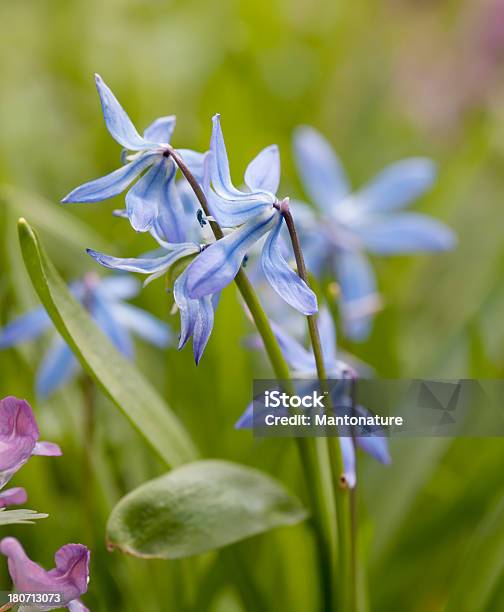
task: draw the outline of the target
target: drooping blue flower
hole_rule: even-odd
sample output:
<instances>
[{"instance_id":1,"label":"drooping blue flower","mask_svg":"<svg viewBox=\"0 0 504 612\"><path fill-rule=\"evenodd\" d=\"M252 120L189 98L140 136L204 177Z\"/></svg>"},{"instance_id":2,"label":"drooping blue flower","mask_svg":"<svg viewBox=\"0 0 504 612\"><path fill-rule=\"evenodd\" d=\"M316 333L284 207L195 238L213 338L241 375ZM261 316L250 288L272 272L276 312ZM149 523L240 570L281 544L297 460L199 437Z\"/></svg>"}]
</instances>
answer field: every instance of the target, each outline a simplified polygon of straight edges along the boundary
<instances>
[{"instance_id":1,"label":"drooping blue flower","mask_svg":"<svg viewBox=\"0 0 504 612\"><path fill-rule=\"evenodd\" d=\"M150 233L157 242L159 248L138 258L120 258L104 254L87 248L87 253L103 266L112 269L149 275L144 285L167 273L176 262L185 258L199 254L211 239L208 223L203 226L198 220L198 203L192 192L187 190L187 182L178 180L175 187L183 204L185 219L182 229L185 242L170 243L157 225L151 229ZM218 296L205 296L199 299L191 299L187 292L187 267L176 279L173 286L173 297L180 313L181 326L178 349L183 348L190 338L193 337L193 350L196 364L199 363L212 331L214 319L214 311ZM124 216L121 210L117 212L120 216Z\"/></svg>"},{"instance_id":2,"label":"drooping blue flower","mask_svg":"<svg viewBox=\"0 0 504 612\"><path fill-rule=\"evenodd\" d=\"M139 283L133 278L125 275L102 278L94 274L87 274L83 279L72 283L70 288L74 296L84 306L101 329L118 349L128 358L132 358L134 353L130 331L154 345L164 349L171 341L171 332L167 325L149 313L124 301L138 295ZM59 335L53 341L37 373L36 382L36 393L41 398L45 398L62 385L74 377L79 370L78 363L71 350ZM52 326L51 320L42 306L13 321L0 330L0 350L9 348L22 342L35 339Z\"/></svg>"},{"instance_id":3,"label":"drooping blue flower","mask_svg":"<svg viewBox=\"0 0 504 612\"><path fill-rule=\"evenodd\" d=\"M182 205L175 188L175 179L177 168L170 156L168 147L175 125L175 115L158 118L146 129L141 137L112 92L99 75L96 75L96 83L102 106L106 126L113 138L127 150L135 152L125 157L127 163L110 174L84 184L70 192L62 201L86 203L98 202L115 196L127 189L134 180L144 173L126 195L126 206L127 214L133 228L141 232L147 231L155 224L161 227L164 235L172 242L182 242L182 232L181 221L183 217ZM195 176L201 178L203 159L203 154L186 149L176 149Z\"/></svg>"},{"instance_id":4,"label":"drooping blue flower","mask_svg":"<svg viewBox=\"0 0 504 612\"><path fill-rule=\"evenodd\" d=\"M328 378L338 380L350 382L356 375L355 371L347 364L338 358L337 351L336 332L332 318L326 309L322 307L318 319L318 324L323 356ZM317 370L313 353L272 321L272 328L282 352L296 379L317 379ZM361 436L356 436L356 444L381 463L386 465L391 462L387 441L384 432L375 428L369 435ZM343 480L351 489L356 485L355 455L354 448L350 433L341 431L340 440L344 466ZM262 411L251 403L234 426L238 429L251 429L254 425L254 420L260 423ZM348 412L351 405L347 384L342 398L339 386L337 390L338 400L335 406L335 414L342 406ZM355 407L357 414L363 416L369 414L365 408L359 405ZM276 408L274 413L278 416L288 415L287 409ZM272 410L264 408L264 416Z\"/></svg>"},{"instance_id":5,"label":"drooping blue flower","mask_svg":"<svg viewBox=\"0 0 504 612\"><path fill-rule=\"evenodd\" d=\"M231 181L228 158L218 115L213 117L213 127L210 151L205 163L210 169L204 173L203 188L207 196L211 214L224 228L236 228L223 238L210 245L187 268L187 291L190 298L197 299L216 294L231 282L238 272L248 251L262 238L266 236L261 257L262 268L268 281L278 294L289 304L304 314L314 314L317 310L317 297L290 267L282 254L280 233L284 219L282 212L288 207L288 199L278 200L276 195L280 178L280 160L277 146L270 146L261 151L249 165L245 173L246 191L238 190Z\"/></svg>"},{"instance_id":6,"label":"drooping blue flower","mask_svg":"<svg viewBox=\"0 0 504 612\"><path fill-rule=\"evenodd\" d=\"M455 235L446 225L426 215L409 212L399 212L427 190L433 183L436 173L435 163L426 158L408 158L390 165L364 187L353 193L340 161L325 138L311 127L304 126L297 129L294 138L294 154L305 191L317 208L316 212L299 203L298 208L305 223L305 251L314 271L328 264L337 277L341 290L343 318L346 332L352 339L364 340L369 333L373 316L380 305L375 276L366 253L381 255L450 250L456 243Z\"/></svg>"},{"instance_id":7,"label":"drooping blue flower","mask_svg":"<svg viewBox=\"0 0 504 612\"><path fill-rule=\"evenodd\" d=\"M199 299L190 299L187 293L187 267L178 277L175 282L173 288L174 299L180 312L181 322L181 328L178 349L183 348L191 336L193 337L193 348L196 364L198 364L211 334L214 318L214 300L212 296L205 296ZM202 246L192 242L172 244L160 241L160 254L156 252L150 255L137 258L123 258L115 257L87 249L88 254L104 267L149 275L146 283L165 274L173 264L182 259L201 252Z\"/></svg>"},{"instance_id":8,"label":"drooping blue flower","mask_svg":"<svg viewBox=\"0 0 504 612\"><path fill-rule=\"evenodd\" d=\"M0 542L0 553L7 557L9 571L15 590L22 593L53 593L58 595L61 599L49 605L37 606L35 609L46 610L60 609L65 606L70 612L89 612L88 608L83 604L80 598L88 589L90 552L88 548L81 544L68 544L60 548L55 554L55 568L47 571L28 557L19 541L11 537L5 537ZM29 607L21 608L27 611L35 608Z\"/></svg>"}]
</instances>

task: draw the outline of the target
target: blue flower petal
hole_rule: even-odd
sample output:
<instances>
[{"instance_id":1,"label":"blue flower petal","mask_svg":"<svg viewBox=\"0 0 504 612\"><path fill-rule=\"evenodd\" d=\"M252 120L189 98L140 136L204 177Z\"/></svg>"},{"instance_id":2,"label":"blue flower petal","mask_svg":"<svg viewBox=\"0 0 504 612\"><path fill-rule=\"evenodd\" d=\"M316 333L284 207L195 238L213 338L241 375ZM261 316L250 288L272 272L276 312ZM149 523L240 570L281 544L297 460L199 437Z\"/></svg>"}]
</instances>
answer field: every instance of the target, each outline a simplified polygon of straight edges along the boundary
<instances>
[{"instance_id":1,"label":"blue flower petal","mask_svg":"<svg viewBox=\"0 0 504 612\"><path fill-rule=\"evenodd\" d=\"M352 438L348 436L339 436L339 441L342 455L344 471L342 475L346 485L350 488L354 488L356 484L356 475L355 452L354 444Z\"/></svg>"},{"instance_id":2,"label":"blue flower petal","mask_svg":"<svg viewBox=\"0 0 504 612\"><path fill-rule=\"evenodd\" d=\"M199 307L197 300L190 299L187 293L187 269L175 280L173 291L174 299L179 309L181 325L178 349L183 348L193 333L198 315Z\"/></svg>"},{"instance_id":3,"label":"blue flower petal","mask_svg":"<svg viewBox=\"0 0 504 612\"><path fill-rule=\"evenodd\" d=\"M331 315L327 308L323 307L320 311L318 317L318 327L324 361L328 369L337 362L337 343L335 326Z\"/></svg>"},{"instance_id":4,"label":"blue flower petal","mask_svg":"<svg viewBox=\"0 0 504 612\"><path fill-rule=\"evenodd\" d=\"M251 199L252 194L243 192L237 189L231 181L228 158L220 123L220 115L216 114L213 118L213 126L210 150L212 154L210 158L211 162L211 176L212 184L218 196L225 199L238 202L242 200L246 202ZM269 192L262 190L254 194L264 198L272 203L276 200Z\"/></svg>"},{"instance_id":5,"label":"blue flower petal","mask_svg":"<svg viewBox=\"0 0 504 612\"><path fill-rule=\"evenodd\" d=\"M276 200L275 196L265 191L250 193L245 193L236 189L231 182L227 155L220 125L219 115L213 117L213 130L210 150L205 157L203 171L203 190L207 198L210 212L222 227L236 227L246 222L273 204ZM210 187L210 182L214 185L215 193Z\"/></svg>"},{"instance_id":6,"label":"blue flower petal","mask_svg":"<svg viewBox=\"0 0 504 612\"><path fill-rule=\"evenodd\" d=\"M391 462L391 459L388 446L388 441L386 436L370 435L368 436L361 436L356 438L357 443L361 449L381 463L388 466Z\"/></svg>"},{"instance_id":7,"label":"blue flower petal","mask_svg":"<svg viewBox=\"0 0 504 612\"><path fill-rule=\"evenodd\" d=\"M391 464L391 459L388 446L388 439L383 430L378 427L374 427L369 433L369 435L356 437L356 442L362 450L363 450L382 464L387 465ZM362 406L358 405L357 408L357 414L360 416L370 416L370 412Z\"/></svg>"},{"instance_id":8,"label":"blue flower petal","mask_svg":"<svg viewBox=\"0 0 504 612\"><path fill-rule=\"evenodd\" d=\"M170 329L168 325L151 314L133 305L118 302L111 304L111 309L114 317L118 323L150 343L160 348L164 348L173 342L173 337Z\"/></svg>"},{"instance_id":9,"label":"blue flower petal","mask_svg":"<svg viewBox=\"0 0 504 612\"><path fill-rule=\"evenodd\" d=\"M210 212L222 227L229 228L237 227L245 223L260 214L266 209L271 208L271 202L262 197L258 198L253 196L246 200L232 200L220 198L212 189L208 188L204 190L206 195Z\"/></svg>"},{"instance_id":10,"label":"blue flower petal","mask_svg":"<svg viewBox=\"0 0 504 612\"><path fill-rule=\"evenodd\" d=\"M346 176L339 160L327 140L316 130L308 126L302 126L296 129L294 136L294 152L297 165L305 190L315 204L319 206L322 211L329 212L351 192Z\"/></svg>"},{"instance_id":11,"label":"blue flower petal","mask_svg":"<svg viewBox=\"0 0 504 612\"><path fill-rule=\"evenodd\" d=\"M454 233L448 226L429 216L417 213L400 213L373 220L360 226L357 231L360 237L369 251L377 254L388 255L400 253L426 252L433 251L443 251L452 249L456 243L456 237Z\"/></svg>"},{"instance_id":12,"label":"blue flower petal","mask_svg":"<svg viewBox=\"0 0 504 612\"><path fill-rule=\"evenodd\" d=\"M176 169L172 160L161 156L158 161L142 176L128 192L126 196L126 207L132 227L137 231L141 232L148 231L157 219L161 202L165 200L165 192L167 191L168 183L174 179Z\"/></svg>"},{"instance_id":13,"label":"blue flower petal","mask_svg":"<svg viewBox=\"0 0 504 612\"><path fill-rule=\"evenodd\" d=\"M126 357L132 359L134 355L134 351L133 344L128 332L114 316L114 312L111 305L104 300L95 295L91 311L91 315L97 324L104 333L111 341L118 350Z\"/></svg>"},{"instance_id":14,"label":"blue flower petal","mask_svg":"<svg viewBox=\"0 0 504 612\"><path fill-rule=\"evenodd\" d=\"M176 124L176 118L174 114L169 116L161 117L157 119L148 126L144 132L144 138L148 141L154 143L165 144L169 144Z\"/></svg>"},{"instance_id":15,"label":"blue flower petal","mask_svg":"<svg viewBox=\"0 0 504 612\"><path fill-rule=\"evenodd\" d=\"M214 322L214 311L212 299L212 296L206 296L198 300L198 314L195 323L193 333L193 349L196 365L198 365L211 334Z\"/></svg>"},{"instance_id":16,"label":"blue flower petal","mask_svg":"<svg viewBox=\"0 0 504 612\"><path fill-rule=\"evenodd\" d=\"M112 92L99 75L95 75L96 84L100 98L104 117L107 128L112 136L116 141L127 149L132 150L145 150L153 147L153 143L148 142L140 136L126 113L117 100Z\"/></svg>"},{"instance_id":17,"label":"blue flower petal","mask_svg":"<svg viewBox=\"0 0 504 612\"><path fill-rule=\"evenodd\" d=\"M178 349L183 348L191 336L193 336L193 349L196 365L198 365L211 334L213 328L214 318L214 310L216 306L215 296L205 296L200 299L191 299L188 294L187 285L188 276L187 269L179 276L175 282L173 290L174 298L180 313L181 328Z\"/></svg>"},{"instance_id":18,"label":"blue flower petal","mask_svg":"<svg viewBox=\"0 0 504 612\"><path fill-rule=\"evenodd\" d=\"M173 175L167 176L159 194L158 213L154 226L157 232L169 243L181 243L187 240L187 235L186 226L188 225L187 215L175 181L174 176L176 169L173 164ZM197 220L193 217L193 224Z\"/></svg>"},{"instance_id":19,"label":"blue flower petal","mask_svg":"<svg viewBox=\"0 0 504 612\"><path fill-rule=\"evenodd\" d=\"M374 313L378 310L380 302L376 289L376 282L373 270L365 254L359 251L350 251L344 250L337 253L336 260L337 278L341 289L343 321L346 334L354 340L364 340L369 334Z\"/></svg>"},{"instance_id":20,"label":"blue flower petal","mask_svg":"<svg viewBox=\"0 0 504 612\"><path fill-rule=\"evenodd\" d=\"M175 245L169 245L173 248L167 254L161 257L145 258L120 258L111 256L95 251L91 249L87 249L88 254L104 267L145 274L151 274L165 271L177 260L189 255L199 252L199 246L192 243L182 243Z\"/></svg>"},{"instance_id":21,"label":"blue flower petal","mask_svg":"<svg viewBox=\"0 0 504 612\"><path fill-rule=\"evenodd\" d=\"M404 207L424 193L432 184L436 177L436 165L432 160L425 158L408 158L392 164L387 167L362 189L353 196L354 204L371 213L388 211Z\"/></svg>"},{"instance_id":22,"label":"blue flower petal","mask_svg":"<svg viewBox=\"0 0 504 612\"><path fill-rule=\"evenodd\" d=\"M316 313L318 309L316 296L313 292L299 276L290 267L282 255L279 240L283 217L278 214L275 226L268 237L265 243L262 251L261 260L263 270L267 279L273 288L287 303L300 312L306 315L310 315Z\"/></svg>"},{"instance_id":23,"label":"blue flower petal","mask_svg":"<svg viewBox=\"0 0 504 612\"><path fill-rule=\"evenodd\" d=\"M113 197L124 191L135 178L144 170L149 166L153 164L155 160L160 155L151 153L146 153L109 174L92 181L86 183L76 188L61 200L62 203L92 203L102 201Z\"/></svg>"},{"instance_id":24,"label":"blue flower petal","mask_svg":"<svg viewBox=\"0 0 504 612\"><path fill-rule=\"evenodd\" d=\"M267 232L271 229L278 214L276 210L271 208L250 220L241 227L235 230L222 239L212 244L203 251L187 268L187 287L189 297L195 299L218 292L229 284L237 274L248 250Z\"/></svg>"},{"instance_id":25,"label":"blue flower petal","mask_svg":"<svg viewBox=\"0 0 504 612\"><path fill-rule=\"evenodd\" d=\"M97 289L98 292L108 299L121 300L134 298L139 292L141 287L139 281L131 275L125 275L118 274L116 275L110 275L101 279Z\"/></svg>"},{"instance_id":26,"label":"blue flower petal","mask_svg":"<svg viewBox=\"0 0 504 612\"><path fill-rule=\"evenodd\" d=\"M271 414L271 408L266 408L265 403L265 394L261 393L250 402L244 412L235 424L234 429L252 429L256 425L259 427L266 426L265 419L268 414ZM288 416L289 412L288 408L281 406L274 410L276 416ZM282 390L281 387L271 388L270 391L276 390L278 391ZM308 393L312 393L311 389ZM299 390L295 390L299 393Z\"/></svg>"},{"instance_id":27,"label":"blue flower petal","mask_svg":"<svg viewBox=\"0 0 504 612\"><path fill-rule=\"evenodd\" d=\"M36 393L39 398L43 399L47 397L71 379L75 375L79 368L78 363L72 352L65 342L59 337L57 337L45 357L37 373L36 380Z\"/></svg>"},{"instance_id":28,"label":"blue flower petal","mask_svg":"<svg viewBox=\"0 0 504 612\"><path fill-rule=\"evenodd\" d=\"M26 314L21 316L8 324L0 331L0 349L5 349L22 342L36 338L51 326L51 321L44 308L40 307Z\"/></svg>"},{"instance_id":29,"label":"blue flower petal","mask_svg":"<svg viewBox=\"0 0 504 612\"><path fill-rule=\"evenodd\" d=\"M247 168L245 174L245 183L252 191L261 190L267 191L276 195L280 181L280 159L278 145L271 145L262 150L250 163Z\"/></svg>"},{"instance_id":30,"label":"blue flower petal","mask_svg":"<svg viewBox=\"0 0 504 612\"><path fill-rule=\"evenodd\" d=\"M210 149L212 153L211 159L212 169L211 176L213 185L218 195L224 198L230 197L234 199L243 197L245 195L233 185L231 180L228 157L220 123L220 115L216 114L212 119L213 125Z\"/></svg>"},{"instance_id":31,"label":"blue flower petal","mask_svg":"<svg viewBox=\"0 0 504 612\"><path fill-rule=\"evenodd\" d=\"M254 424L254 405L251 401L248 405L246 409L235 424L234 427L236 429L252 429Z\"/></svg>"},{"instance_id":32,"label":"blue flower petal","mask_svg":"<svg viewBox=\"0 0 504 612\"><path fill-rule=\"evenodd\" d=\"M275 322L271 321L272 329L281 349L283 355L291 368L298 373L312 373L316 371L316 364L312 352L307 350L306 348L290 335L282 330Z\"/></svg>"},{"instance_id":33,"label":"blue flower petal","mask_svg":"<svg viewBox=\"0 0 504 612\"><path fill-rule=\"evenodd\" d=\"M71 612L89 612L89 609L83 604L81 600L77 599L75 599L68 602L67 607L68 611Z\"/></svg>"}]
</instances>

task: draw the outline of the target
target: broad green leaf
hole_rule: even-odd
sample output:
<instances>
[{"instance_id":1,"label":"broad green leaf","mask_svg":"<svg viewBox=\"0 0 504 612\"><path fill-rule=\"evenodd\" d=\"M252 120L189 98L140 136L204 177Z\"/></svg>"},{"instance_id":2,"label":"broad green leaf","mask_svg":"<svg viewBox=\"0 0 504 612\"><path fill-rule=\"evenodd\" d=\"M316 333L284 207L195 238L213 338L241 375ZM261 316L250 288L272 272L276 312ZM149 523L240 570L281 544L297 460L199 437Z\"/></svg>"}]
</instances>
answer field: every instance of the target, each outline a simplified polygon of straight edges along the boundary
<instances>
[{"instance_id":1,"label":"broad green leaf","mask_svg":"<svg viewBox=\"0 0 504 612\"><path fill-rule=\"evenodd\" d=\"M15 524L31 524L34 520L48 518L47 514L38 513L33 510L24 509L8 510L1 508L0 511L0 526Z\"/></svg>"},{"instance_id":2,"label":"broad green leaf","mask_svg":"<svg viewBox=\"0 0 504 612\"><path fill-rule=\"evenodd\" d=\"M147 441L169 465L175 466L195 459L197 454L190 437L178 419L131 362L120 355L91 319L85 310L73 297L45 253L35 232L25 220L21 219L18 224L20 243L26 267L34 287L56 328L71 348L83 367L93 378L103 391L129 419Z\"/></svg>"},{"instance_id":3,"label":"broad green leaf","mask_svg":"<svg viewBox=\"0 0 504 612\"><path fill-rule=\"evenodd\" d=\"M287 492L282 485L263 472L231 462L216 460L206 460L191 463L178 468L163 476L147 482L130 493L119 502L111 514L107 528L107 541L110 548L117 548L128 554L144 558L177 559L199 554L233 543L276 527L298 523L306 518L306 512L298 500Z\"/></svg>"},{"instance_id":4,"label":"broad green leaf","mask_svg":"<svg viewBox=\"0 0 504 612\"><path fill-rule=\"evenodd\" d=\"M498 503L484 516L469 545L464 558L461 569L453 586L452 594L447 607L447 612L470 612L489 609L490 601L494 590L504 577L504 500L501 496Z\"/></svg>"}]
</instances>

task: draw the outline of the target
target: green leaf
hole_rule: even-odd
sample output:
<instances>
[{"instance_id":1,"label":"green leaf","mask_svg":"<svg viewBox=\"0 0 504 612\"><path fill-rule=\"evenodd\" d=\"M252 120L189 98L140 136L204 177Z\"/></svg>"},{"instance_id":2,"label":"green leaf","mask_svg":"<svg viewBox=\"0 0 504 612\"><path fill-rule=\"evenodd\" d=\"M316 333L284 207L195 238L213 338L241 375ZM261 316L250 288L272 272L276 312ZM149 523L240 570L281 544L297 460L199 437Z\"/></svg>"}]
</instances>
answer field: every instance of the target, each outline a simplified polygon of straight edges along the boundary
<instances>
[{"instance_id":1,"label":"green leaf","mask_svg":"<svg viewBox=\"0 0 504 612\"><path fill-rule=\"evenodd\" d=\"M146 440L171 467L196 459L197 454L190 437L178 419L131 362L120 355L91 319L86 311L73 297L45 253L35 232L23 218L18 221L19 237L25 265L37 294L59 332L71 348L83 367L92 377L103 391L129 419Z\"/></svg>"},{"instance_id":2,"label":"green leaf","mask_svg":"<svg viewBox=\"0 0 504 612\"><path fill-rule=\"evenodd\" d=\"M1 508L0 511L0 526L15 524L31 524L35 520L49 517L47 514L38 513L33 510L24 509L8 510Z\"/></svg>"},{"instance_id":3,"label":"green leaf","mask_svg":"<svg viewBox=\"0 0 504 612\"><path fill-rule=\"evenodd\" d=\"M107 528L107 541L110 548L117 548L128 554L144 558L174 559L187 557L215 549L280 526L296 524L308 516L298 500L289 494L280 483L260 471L231 462L216 460L206 460L188 464L144 484L125 496L112 511Z\"/></svg>"},{"instance_id":4,"label":"green leaf","mask_svg":"<svg viewBox=\"0 0 504 612\"><path fill-rule=\"evenodd\" d=\"M451 597L448 603L447 612L468 612L487 609L494 591L499 583L504 577L504 500L500 495L498 501L483 518L468 546L459 574L453 585Z\"/></svg>"}]
</instances>

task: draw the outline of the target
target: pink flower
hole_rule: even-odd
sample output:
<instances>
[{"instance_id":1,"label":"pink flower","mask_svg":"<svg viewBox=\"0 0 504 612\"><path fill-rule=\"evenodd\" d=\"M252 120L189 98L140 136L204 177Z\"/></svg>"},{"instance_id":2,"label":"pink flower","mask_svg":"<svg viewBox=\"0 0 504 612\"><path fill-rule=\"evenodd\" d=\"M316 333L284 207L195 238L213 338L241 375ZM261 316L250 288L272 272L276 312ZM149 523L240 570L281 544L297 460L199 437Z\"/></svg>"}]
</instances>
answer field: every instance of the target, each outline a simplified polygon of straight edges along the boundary
<instances>
[{"instance_id":1,"label":"pink flower","mask_svg":"<svg viewBox=\"0 0 504 612\"><path fill-rule=\"evenodd\" d=\"M40 610L50 610L66 607L72 612L90 612L78 598L87 591L89 579L89 564L90 552L86 546L79 544L68 544L60 548L55 554L55 561L56 567L47 571L29 558L18 540L10 536L0 541L0 552L8 558L8 566L10 575L16 590L22 593L54 593L60 596L59 602L39 607Z\"/></svg>"},{"instance_id":2,"label":"pink flower","mask_svg":"<svg viewBox=\"0 0 504 612\"><path fill-rule=\"evenodd\" d=\"M31 406L25 401L9 396L0 401L0 490L11 478L29 459L33 455L60 456L62 453L58 445L48 442L38 442L39 430ZM26 499L26 494L23 489L17 488L3 492L0 496L0 508L12 503L24 503Z\"/></svg>"}]
</instances>

